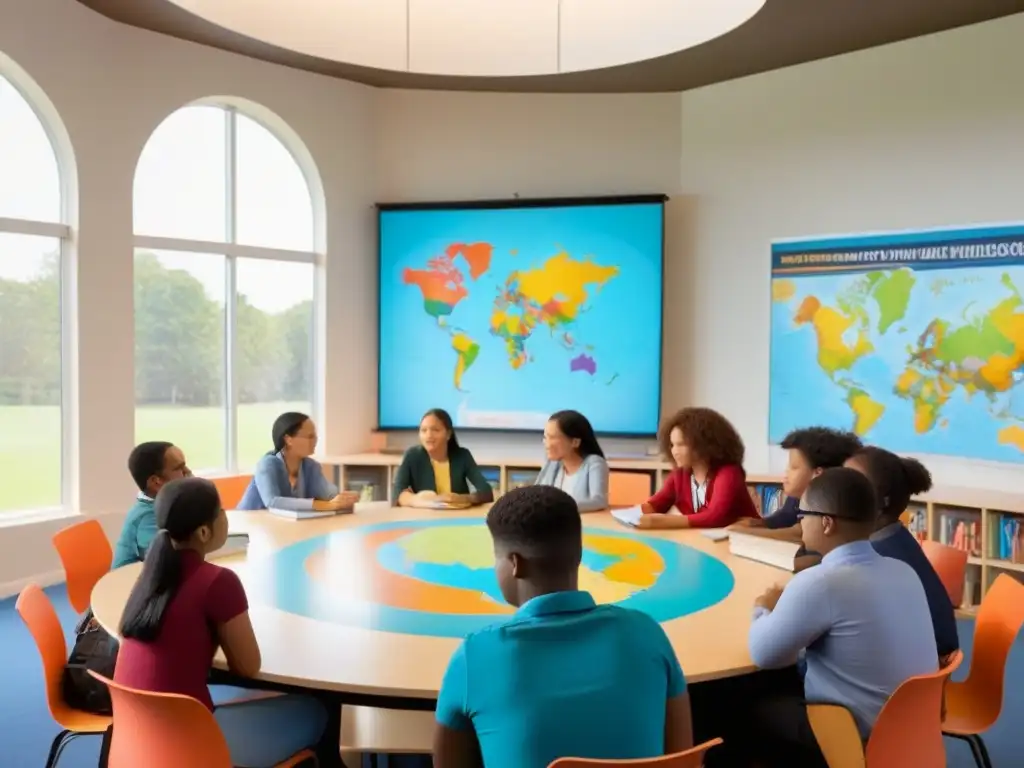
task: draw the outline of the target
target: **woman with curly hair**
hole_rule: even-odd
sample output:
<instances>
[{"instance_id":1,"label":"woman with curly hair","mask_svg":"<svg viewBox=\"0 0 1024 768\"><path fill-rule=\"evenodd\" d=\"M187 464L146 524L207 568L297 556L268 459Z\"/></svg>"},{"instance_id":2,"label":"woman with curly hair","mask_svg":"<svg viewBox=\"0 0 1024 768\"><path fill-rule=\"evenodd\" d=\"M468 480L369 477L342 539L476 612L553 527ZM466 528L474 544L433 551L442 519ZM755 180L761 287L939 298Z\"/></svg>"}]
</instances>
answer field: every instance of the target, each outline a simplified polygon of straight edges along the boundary
<instances>
[{"instance_id":1,"label":"woman with curly hair","mask_svg":"<svg viewBox=\"0 0 1024 768\"><path fill-rule=\"evenodd\" d=\"M741 518L756 517L757 511L747 488L743 469L744 445L736 430L724 416L710 408L692 407L683 409L664 422L659 432L659 439L663 453L671 459L676 468L670 473L661 490L642 505L643 514L638 525L642 528L713 528L726 527ZM674 506L682 515L666 515Z\"/></svg>"}]
</instances>

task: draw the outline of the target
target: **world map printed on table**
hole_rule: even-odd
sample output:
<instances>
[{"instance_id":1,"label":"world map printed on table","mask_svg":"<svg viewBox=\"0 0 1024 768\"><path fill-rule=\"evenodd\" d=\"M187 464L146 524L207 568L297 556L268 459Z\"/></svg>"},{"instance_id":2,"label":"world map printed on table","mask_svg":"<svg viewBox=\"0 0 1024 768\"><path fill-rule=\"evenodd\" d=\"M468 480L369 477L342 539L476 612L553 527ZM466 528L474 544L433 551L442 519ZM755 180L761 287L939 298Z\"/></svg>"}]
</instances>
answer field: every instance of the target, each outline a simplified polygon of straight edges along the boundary
<instances>
[{"instance_id":1,"label":"world map printed on table","mask_svg":"<svg viewBox=\"0 0 1024 768\"><path fill-rule=\"evenodd\" d=\"M382 254L381 317L381 421L398 426L386 413L405 413L414 426L425 408L444 406L462 426L538 427L552 411L573 406L589 415L606 431L630 432L630 422L646 421L654 431L660 356L661 250L659 206L639 211L604 212L600 217L584 208L572 209L572 227L548 226L549 232L521 223L513 227L485 220L470 228L477 238L436 240L425 235L412 252L395 250L386 264ZM407 362L415 360L418 392L395 389L392 378L412 375ZM652 397L644 404L623 403L624 414L615 415L612 408L631 393L649 391ZM602 413L620 424L600 424ZM409 397L422 399L406 409ZM518 215L537 216L535 211L518 211ZM391 351L400 341L404 351Z\"/></svg>"},{"instance_id":2,"label":"world map printed on table","mask_svg":"<svg viewBox=\"0 0 1024 768\"><path fill-rule=\"evenodd\" d=\"M769 430L771 442L779 442L791 429L818 424L852 430L866 440L898 452L943 454L998 461L1024 461L1024 228L1013 226L778 243L773 245Z\"/></svg>"},{"instance_id":3,"label":"world map printed on table","mask_svg":"<svg viewBox=\"0 0 1024 768\"><path fill-rule=\"evenodd\" d=\"M265 570L273 579L253 589L253 599L288 612L340 625L390 632L460 638L473 631L510 620L516 610L503 597L496 577L493 541L483 519L453 517L444 519L371 523L298 542L273 553ZM597 603L618 605L644 612L661 623L711 607L729 595L735 583L730 569L718 558L671 540L622 531L584 528L579 588L590 592Z\"/></svg>"}]
</instances>

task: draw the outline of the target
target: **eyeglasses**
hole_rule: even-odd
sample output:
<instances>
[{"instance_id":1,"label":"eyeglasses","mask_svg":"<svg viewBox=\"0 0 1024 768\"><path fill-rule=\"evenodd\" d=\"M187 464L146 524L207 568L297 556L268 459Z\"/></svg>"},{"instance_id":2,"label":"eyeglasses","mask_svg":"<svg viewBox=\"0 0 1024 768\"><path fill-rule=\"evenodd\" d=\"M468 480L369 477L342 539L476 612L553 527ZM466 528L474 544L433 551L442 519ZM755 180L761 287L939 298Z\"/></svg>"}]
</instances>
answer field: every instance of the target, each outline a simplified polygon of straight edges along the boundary
<instances>
[{"instance_id":1,"label":"eyeglasses","mask_svg":"<svg viewBox=\"0 0 1024 768\"><path fill-rule=\"evenodd\" d=\"M800 520L804 517L812 517L829 518L835 520L840 520L845 519L857 521L857 518L839 515L812 510L806 510L798 507L796 514L797 519Z\"/></svg>"}]
</instances>

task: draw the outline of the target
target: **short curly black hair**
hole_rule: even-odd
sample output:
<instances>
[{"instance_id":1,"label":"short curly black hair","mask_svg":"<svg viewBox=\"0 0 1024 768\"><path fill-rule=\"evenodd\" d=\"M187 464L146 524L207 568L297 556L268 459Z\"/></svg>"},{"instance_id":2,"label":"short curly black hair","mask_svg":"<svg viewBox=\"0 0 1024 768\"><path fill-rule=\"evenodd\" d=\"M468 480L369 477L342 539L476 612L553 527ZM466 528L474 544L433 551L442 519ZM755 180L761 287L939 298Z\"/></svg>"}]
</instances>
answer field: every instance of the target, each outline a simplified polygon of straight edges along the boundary
<instances>
[{"instance_id":1,"label":"short curly black hair","mask_svg":"<svg viewBox=\"0 0 1024 768\"><path fill-rule=\"evenodd\" d=\"M822 427L811 427L792 431L780 442L783 449L800 451L812 469L823 469L840 467L863 447L861 439L851 432Z\"/></svg>"},{"instance_id":2,"label":"short curly black hair","mask_svg":"<svg viewBox=\"0 0 1024 768\"><path fill-rule=\"evenodd\" d=\"M671 432L675 429L679 429L687 446L698 458L712 466L738 465L742 466L745 452L744 445L736 429L723 415L713 409L702 407L690 407L682 409L664 421L659 431L659 443L663 454L669 461L673 461L671 454Z\"/></svg>"},{"instance_id":3,"label":"short curly black hair","mask_svg":"<svg viewBox=\"0 0 1024 768\"><path fill-rule=\"evenodd\" d=\"M534 485L508 491L492 505L487 515L487 525L497 547L509 552L515 552L528 559L536 561L540 567L550 571L577 569L582 559L582 526L577 504L569 494L554 486Z\"/></svg>"}]
</instances>

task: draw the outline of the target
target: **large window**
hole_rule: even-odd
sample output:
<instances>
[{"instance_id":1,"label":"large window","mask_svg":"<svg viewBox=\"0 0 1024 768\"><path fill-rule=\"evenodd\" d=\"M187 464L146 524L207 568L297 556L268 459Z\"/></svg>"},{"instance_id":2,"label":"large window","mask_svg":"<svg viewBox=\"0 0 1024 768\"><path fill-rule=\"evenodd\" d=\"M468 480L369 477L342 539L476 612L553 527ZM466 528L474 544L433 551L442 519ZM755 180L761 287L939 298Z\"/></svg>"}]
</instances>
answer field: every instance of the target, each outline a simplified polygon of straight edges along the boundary
<instances>
[{"instance_id":1,"label":"large window","mask_svg":"<svg viewBox=\"0 0 1024 768\"><path fill-rule=\"evenodd\" d=\"M69 232L63 221L61 181L56 152L40 119L21 92L0 75L0 476L0 513L61 507L65 497L63 480L64 426L62 416L62 245Z\"/></svg>"},{"instance_id":2,"label":"large window","mask_svg":"<svg viewBox=\"0 0 1024 768\"><path fill-rule=\"evenodd\" d=\"M180 446L195 471L245 471L271 447L271 424L285 410L314 411L314 299L315 267L313 210L309 186L298 164L283 143L261 124L229 107L189 106L174 113L158 127L142 152L134 181L136 440L170 440Z\"/></svg>"}]
</instances>

